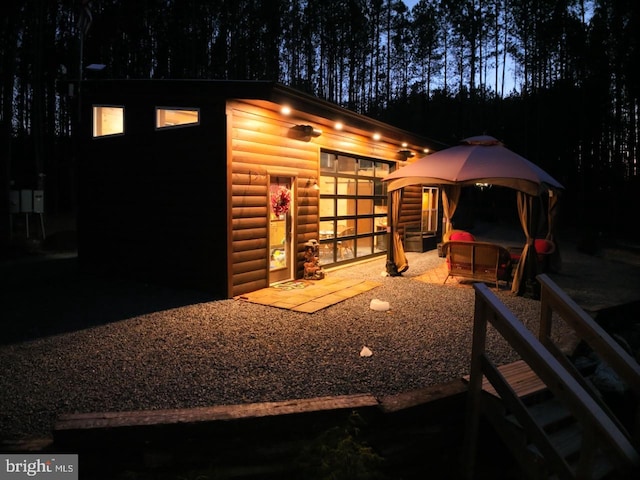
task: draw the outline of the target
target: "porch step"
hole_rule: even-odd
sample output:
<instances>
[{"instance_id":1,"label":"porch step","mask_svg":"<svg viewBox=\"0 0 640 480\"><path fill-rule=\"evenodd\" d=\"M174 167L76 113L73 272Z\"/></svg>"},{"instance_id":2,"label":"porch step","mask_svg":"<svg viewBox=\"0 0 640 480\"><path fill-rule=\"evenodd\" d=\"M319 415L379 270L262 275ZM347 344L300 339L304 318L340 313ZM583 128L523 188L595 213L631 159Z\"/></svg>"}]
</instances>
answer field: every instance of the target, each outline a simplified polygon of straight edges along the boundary
<instances>
[{"instance_id":1,"label":"porch step","mask_svg":"<svg viewBox=\"0 0 640 480\"><path fill-rule=\"evenodd\" d=\"M578 424L574 423L552 433L548 436L551 443L555 448L560 456L565 460L574 473L575 478L581 478L577 473L580 447L583 441L583 434L582 430ZM604 454L598 448L591 459L588 470L589 475L592 480L602 479L606 478L614 472L615 468ZM544 463L544 458L536 446L532 444L526 447L532 454L538 463ZM559 478L553 475L549 478Z\"/></svg>"},{"instance_id":2,"label":"porch step","mask_svg":"<svg viewBox=\"0 0 640 480\"><path fill-rule=\"evenodd\" d=\"M520 360L497 367L502 375L507 381L519 398L523 398L546 391L547 387L533 370L529 366L524 360ZM498 398L501 398L497 392L485 376L483 378L482 389L486 392ZM462 378L468 383L470 376L467 375Z\"/></svg>"},{"instance_id":3,"label":"porch step","mask_svg":"<svg viewBox=\"0 0 640 480\"><path fill-rule=\"evenodd\" d=\"M500 372L520 399L525 403L528 412L544 432L560 457L567 463L575 478L579 459L579 454L583 439L583 433L572 414L560 401L553 397L543 382L523 360L497 367ZM513 414L505 411L499 395L487 379L483 377L482 390L488 394L484 403L484 412L491 421L495 430L502 438L506 446L511 449L512 453L529 473L532 478L557 478L537 447L529 441L527 433ZM598 450L594 454L593 460L589 467L589 474L591 479L605 479L614 472L615 468L602 452ZM462 378L468 382L469 375Z\"/></svg>"},{"instance_id":4,"label":"porch step","mask_svg":"<svg viewBox=\"0 0 640 480\"><path fill-rule=\"evenodd\" d=\"M581 478L577 473L580 449L583 442L583 431L571 413L560 401L553 397L537 397L535 402L527 406L527 411L544 432L557 453L565 461L575 478ZM528 436L517 419L513 414L507 414L502 417L496 415L494 409L493 422L500 422L500 425L494 423L495 430L503 432L503 438L520 439L525 443L520 445L520 441L511 443L511 448L524 449L528 454L519 456L531 465L530 472L537 471L539 478L559 478L551 472L552 468L548 465L538 447L528 441ZM615 468L605 455L598 449L594 454L588 469L591 479L605 479L614 472ZM505 430L513 430L504 437Z\"/></svg>"},{"instance_id":5,"label":"porch step","mask_svg":"<svg viewBox=\"0 0 640 480\"><path fill-rule=\"evenodd\" d=\"M573 419L571 412L553 397L543 402L534 404L528 408L530 414L539 426L547 431L551 431L556 430L569 423L572 423ZM515 426L521 428L521 425L513 414L509 414L504 418Z\"/></svg>"}]
</instances>

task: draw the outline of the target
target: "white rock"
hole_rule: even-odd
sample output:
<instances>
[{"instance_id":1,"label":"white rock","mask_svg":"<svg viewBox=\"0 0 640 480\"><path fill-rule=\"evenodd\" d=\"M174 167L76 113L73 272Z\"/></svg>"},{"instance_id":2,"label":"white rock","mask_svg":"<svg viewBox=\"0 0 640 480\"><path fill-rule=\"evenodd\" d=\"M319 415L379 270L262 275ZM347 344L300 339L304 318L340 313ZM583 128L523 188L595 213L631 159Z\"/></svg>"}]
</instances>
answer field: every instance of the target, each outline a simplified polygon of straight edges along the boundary
<instances>
[{"instance_id":1,"label":"white rock","mask_svg":"<svg viewBox=\"0 0 640 480\"><path fill-rule=\"evenodd\" d=\"M363 357L369 357L373 355L373 353L368 347L364 346L363 346L360 352L360 356Z\"/></svg>"},{"instance_id":2,"label":"white rock","mask_svg":"<svg viewBox=\"0 0 640 480\"><path fill-rule=\"evenodd\" d=\"M372 299L370 303L370 309L377 311L388 311L390 308L389 302L380 300L378 299Z\"/></svg>"}]
</instances>

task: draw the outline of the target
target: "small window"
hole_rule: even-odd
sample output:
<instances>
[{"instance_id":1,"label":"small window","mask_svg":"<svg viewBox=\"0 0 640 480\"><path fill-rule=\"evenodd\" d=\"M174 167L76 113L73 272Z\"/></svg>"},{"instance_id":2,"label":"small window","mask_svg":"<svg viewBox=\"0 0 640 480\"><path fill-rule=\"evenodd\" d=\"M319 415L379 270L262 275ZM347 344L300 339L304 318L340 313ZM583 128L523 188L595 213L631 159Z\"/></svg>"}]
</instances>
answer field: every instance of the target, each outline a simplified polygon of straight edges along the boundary
<instances>
[{"instance_id":1,"label":"small window","mask_svg":"<svg viewBox=\"0 0 640 480\"><path fill-rule=\"evenodd\" d=\"M156 107L156 128L158 129L189 125L199 125L199 109L193 109L171 108L162 107L164 108Z\"/></svg>"},{"instance_id":2,"label":"small window","mask_svg":"<svg viewBox=\"0 0 640 480\"><path fill-rule=\"evenodd\" d=\"M124 134L124 107L120 106L93 106L93 138L113 135Z\"/></svg>"},{"instance_id":3,"label":"small window","mask_svg":"<svg viewBox=\"0 0 640 480\"><path fill-rule=\"evenodd\" d=\"M435 233L438 228L438 201L439 191L437 187L423 187L422 198L422 223L421 228L423 232Z\"/></svg>"}]
</instances>

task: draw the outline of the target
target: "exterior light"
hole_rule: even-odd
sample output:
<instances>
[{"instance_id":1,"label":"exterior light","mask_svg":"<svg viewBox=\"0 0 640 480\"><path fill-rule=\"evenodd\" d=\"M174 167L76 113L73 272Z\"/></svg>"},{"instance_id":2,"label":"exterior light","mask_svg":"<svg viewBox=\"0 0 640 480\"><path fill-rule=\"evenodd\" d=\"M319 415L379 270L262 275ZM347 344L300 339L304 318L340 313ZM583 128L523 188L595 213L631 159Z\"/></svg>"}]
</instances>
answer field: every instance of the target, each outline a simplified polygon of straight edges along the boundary
<instances>
[{"instance_id":1,"label":"exterior light","mask_svg":"<svg viewBox=\"0 0 640 480\"><path fill-rule=\"evenodd\" d=\"M297 125L291 128L299 137L304 138L310 139L312 137L318 137L322 135L322 130L316 128L311 125Z\"/></svg>"},{"instance_id":2,"label":"exterior light","mask_svg":"<svg viewBox=\"0 0 640 480\"><path fill-rule=\"evenodd\" d=\"M343 125L342 122L336 122L334 126L335 129L337 130L341 130L343 129Z\"/></svg>"},{"instance_id":3,"label":"exterior light","mask_svg":"<svg viewBox=\"0 0 640 480\"><path fill-rule=\"evenodd\" d=\"M380 134L376 132L377 133L374 133L372 137L374 139L372 140L379 141L381 139L381 135Z\"/></svg>"},{"instance_id":4,"label":"exterior light","mask_svg":"<svg viewBox=\"0 0 640 480\"><path fill-rule=\"evenodd\" d=\"M397 152L403 158L406 160L407 159L414 157L414 155L412 151L407 149L403 149Z\"/></svg>"},{"instance_id":5,"label":"exterior light","mask_svg":"<svg viewBox=\"0 0 640 480\"><path fill-rule=\"evenodd\" d=\"M290 107L285 105L286 106L282 106L281 111L282 114L285 115L289 115L291 114L291 110Z\"/></svg>"}]
</instances>

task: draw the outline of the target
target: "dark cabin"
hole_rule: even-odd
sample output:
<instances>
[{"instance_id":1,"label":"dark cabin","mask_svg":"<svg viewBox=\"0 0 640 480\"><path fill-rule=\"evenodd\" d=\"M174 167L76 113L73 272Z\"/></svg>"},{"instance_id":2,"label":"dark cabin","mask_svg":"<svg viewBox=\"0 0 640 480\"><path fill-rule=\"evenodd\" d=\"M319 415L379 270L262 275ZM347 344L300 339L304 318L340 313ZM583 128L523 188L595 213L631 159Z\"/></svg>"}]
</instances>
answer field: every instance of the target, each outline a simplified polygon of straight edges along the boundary
<instances>
[{"instance_id":1,"label":"dark cabin","mask_svg":"<svg viewBox=\"0 0 640 480\"><path fill-rule=\"evenodd\" d=\"M426 139L276 83L256 81L167 80L95 80L83 82L80 100L78 251L81 268L122 277L207 291L217 298L230 298L280 282L302 277L304 244L313 239L318 241L320 262L326 268L387 254L387 190L381 178L432 147ZM421 242L408 249L435 248L438 231L438 191L431 187L407 187L403 193L401 228L434 240L427 246Z\"/></svg>"}]
</instances>

